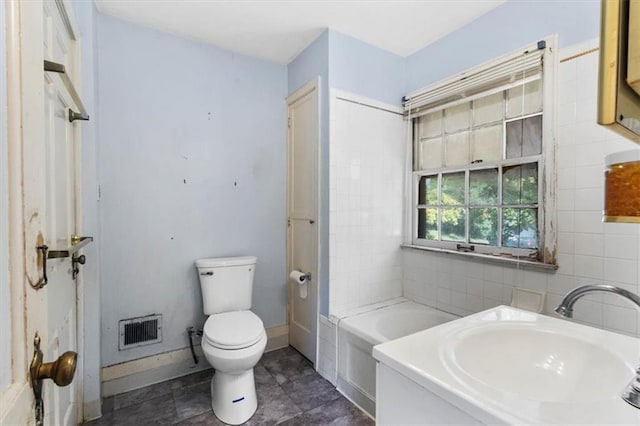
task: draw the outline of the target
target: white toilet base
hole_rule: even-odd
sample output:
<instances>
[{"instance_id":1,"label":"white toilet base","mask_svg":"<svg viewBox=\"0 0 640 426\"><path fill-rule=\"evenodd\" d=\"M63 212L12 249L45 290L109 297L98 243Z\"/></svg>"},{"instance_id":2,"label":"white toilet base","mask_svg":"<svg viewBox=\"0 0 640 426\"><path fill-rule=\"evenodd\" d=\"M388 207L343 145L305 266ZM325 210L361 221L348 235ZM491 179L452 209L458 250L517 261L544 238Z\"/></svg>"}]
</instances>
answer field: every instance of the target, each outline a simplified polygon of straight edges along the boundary
<instances>
[{"instance_id":1,"label":"white toilet base","mask_svg":"<svg viewBox=\"0 0 640 426\"><path fill-rule=\"evenodd\" d=\"M230 374L216 370L211 383L212 407L214 414L222 421L228 424L237 425L244 423L252 417L257 408L257 399L255 387L253 368L243 372Z\"/></svg>"}]
</instances>

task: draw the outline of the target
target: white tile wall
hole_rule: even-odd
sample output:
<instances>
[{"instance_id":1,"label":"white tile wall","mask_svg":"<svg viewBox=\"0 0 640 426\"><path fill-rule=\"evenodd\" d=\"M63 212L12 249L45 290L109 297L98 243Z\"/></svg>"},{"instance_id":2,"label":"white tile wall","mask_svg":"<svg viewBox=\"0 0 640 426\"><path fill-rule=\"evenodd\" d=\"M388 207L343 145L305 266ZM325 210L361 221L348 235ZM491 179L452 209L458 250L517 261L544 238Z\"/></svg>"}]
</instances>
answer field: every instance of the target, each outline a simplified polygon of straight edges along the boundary
<instances>
[{"instance_id":1,"label":"white tile wall","mask_svg":"<svg viewBox=\"0 0 640 426\"><path fill-rule=\"evenodd\" d=\"M602 223L604 156L612 152L637 148L635 144L596 124L597 71L598 53L594 52L560 64L558 83L558 194L558 257L559 269L555 272L517 268L497 263L485 263L456 256L408 249L404 250L404 296L425 304L462 315L510 302L512 289L515 286L548 292L545 312L551 313L565 293L577 286L590 283L610 283L640 294L640 225ZM600 327L633 335L640 335L639 316L636 309L627 301L616 296L595 294L582 299L574 306L575 319ZM561 59L597 46L594 41L563 49L560 53Z\"/></svg>"},{"instance_id":2,"label":"white tile wall","mask_svg":"<svg viewBox=\"0 0 640 426\"><path fill-rule=\"evenodd\" d=\"M319 338L318 371L325 379L329 380L332 384L336 385L337 376L336 357L337 327L328 319L321 314L319 324Z\"/></svg>"},{"instance_id":3,"label":"white tile wall","mask_svg":"<svg viewBox=\"0 0 640 426\"><path fill-rule=\"evenodd\" d=\"M405 152L404 128L405 124L400 115L357 103L337 99L334 91L330 111L330 245L329 251L330 271L330 315L364 305L402 296L402 254L400 248L402 241L403 187ZM340 93L339 97L353 96Z\"/></svg>"}]
</instances>

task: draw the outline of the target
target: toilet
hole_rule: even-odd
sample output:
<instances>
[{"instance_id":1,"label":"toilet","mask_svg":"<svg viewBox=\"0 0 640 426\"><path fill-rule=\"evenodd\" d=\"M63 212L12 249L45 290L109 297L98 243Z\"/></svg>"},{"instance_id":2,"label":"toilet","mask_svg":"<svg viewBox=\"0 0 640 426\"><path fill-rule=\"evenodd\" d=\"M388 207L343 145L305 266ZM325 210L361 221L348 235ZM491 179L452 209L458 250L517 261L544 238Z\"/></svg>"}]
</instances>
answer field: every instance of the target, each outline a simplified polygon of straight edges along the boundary
<instances>
[{"instance_id":1,"label":"toilet","mask_svg":"<svg viewBox=\"0 0 640 426\"><path fill-rule=\"evenodd\" d=\"M262 320L251 311L253 282L257 258L252 256L244 257L210 258L196 260L201 286L204 312L208 317L203 328L202 347L205 357L215 370L211 385L212 406L214 414L223 422L234 425L243 423L252 417L257 408L257 401L253 369L263 354L267 341L267 337Z\"/></svg>"}]
</instances>

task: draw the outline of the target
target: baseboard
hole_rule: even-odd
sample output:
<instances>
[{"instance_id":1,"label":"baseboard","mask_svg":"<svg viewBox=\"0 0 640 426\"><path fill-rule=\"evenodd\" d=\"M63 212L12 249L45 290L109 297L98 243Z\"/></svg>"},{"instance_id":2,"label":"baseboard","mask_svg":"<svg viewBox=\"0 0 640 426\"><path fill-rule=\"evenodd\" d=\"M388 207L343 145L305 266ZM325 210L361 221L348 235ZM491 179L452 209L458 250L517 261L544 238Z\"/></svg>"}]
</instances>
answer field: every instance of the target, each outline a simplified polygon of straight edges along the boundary
<instances>
[{"instance_id":1,"label":"baseboard","mask_svg":"<svg viewBox=\"0 0 640 426\"><path fill-rule=\"evenodd\" d=\"M268 352L285 347L289 346L288 337L288 331L289 333L288 325L279 326L266 329L267 336L268 340L265 352Z\"/></svg>"},{"instance_id":2,"label":"baseboard","mask_svg":"<svg viewBox=\"0 0 640 426\"><path fill-rule=\"evenodd\" d=\"M196 345L195 350L200 363L195 364L190 349L186 348L138 359L102 368L102 398L107 397L137 389L150 385L211 368L204 357L200 347Z\"/></svg>"},{"instance_id":3,"label":"baseboard","mask_svg":"<svg viewBox=\"0 0 640 426\"><path fill-rule=\"evenodd\" d=\"M102 414L102 405L100 400L96 400L92 401L83 403L83 413L84 421L88 421L100 418Z\"/></svg>"},{"instance_id":4,"label":"baseboard","mask_svg":"<svg viewBox=\"0 0 640 426\"><path fill-rule=\"evenodd\" d=\"M137 389L150 385L211 368L203 355L201 347L199 345L194 348L200 363L194 364L190 349L186 348L142 358L102 368L102 396L107 397ZM284 325L266 329L268 341L265 352L288 346L288 326Z\"/></svg>"}]
</instances>

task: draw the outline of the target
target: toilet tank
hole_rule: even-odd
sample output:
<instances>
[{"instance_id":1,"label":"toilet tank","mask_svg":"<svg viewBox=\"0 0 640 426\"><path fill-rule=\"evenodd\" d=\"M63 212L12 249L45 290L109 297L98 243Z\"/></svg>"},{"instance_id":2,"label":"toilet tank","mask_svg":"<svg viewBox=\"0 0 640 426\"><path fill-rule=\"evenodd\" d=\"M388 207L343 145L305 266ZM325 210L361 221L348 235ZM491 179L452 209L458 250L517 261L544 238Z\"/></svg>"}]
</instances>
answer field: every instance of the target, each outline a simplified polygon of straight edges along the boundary
<instances>
[{"instance_id":1,"label":"toilet tank","mask_svg":"<svg viewBox=\"0 0 640 426\"><path fill-rule=\"evenodd\" d=\"M196 261L201 287L204 315L210 315L231 311L248 310L252 307L252 298L253 282L257 258L253 256L243 257L211 258L200 259Z\"/></svg>"}]
</instances>

